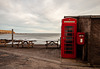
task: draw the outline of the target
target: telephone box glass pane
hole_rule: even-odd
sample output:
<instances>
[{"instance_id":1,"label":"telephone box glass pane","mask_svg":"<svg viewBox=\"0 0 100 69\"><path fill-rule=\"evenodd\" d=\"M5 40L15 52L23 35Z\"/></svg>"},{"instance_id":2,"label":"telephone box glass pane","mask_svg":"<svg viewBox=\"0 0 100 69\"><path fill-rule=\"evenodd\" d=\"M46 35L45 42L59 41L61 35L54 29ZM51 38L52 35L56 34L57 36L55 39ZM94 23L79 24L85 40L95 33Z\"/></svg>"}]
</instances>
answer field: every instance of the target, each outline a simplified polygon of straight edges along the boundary
<instances>
[{"instance_id":1,"label":"telephone box glass pane","mask_svg":"<svg viewBox=\"0 0 100 69\"><path fill-rule=\"evenodd\" d=\"M72 40L66 40L63 42L68 43L72 43Z\"/></svg>"},{"instance_id":2,"label":"telephone box glass pane","mask_svg":"<svg viewBox=\"0 0 100 69\"><path fill-rule=\"evenodd\" d=\"M65 54L72 54L72 51L64 51Z\"/></svg>"},{"instance_id":3,"label":"telephone box glass pane","mask_svg":"<svg viewBox=\"0 0 100 69\"><path fill-rule=\"evenodd\" d=\"M65 50L72 50L72 48L65 48Z\"/></svg>"},{"instance_id":4,"label":"telephone box glass pane","mask_svg":"<svg viewBox=\"0 0 100 69\"><path fill-rule=\"evenodd\" d=\"M65 33L65 36L72 36L72 33Z\"/></svg>"},{"instance_id":5,"label":"telephone box glass pane","mask_svg":"<svg viewBox=\"0 0 100 69\"><path fill-rule=\"evenodd\" d=\"M73 32L72 28L71 30L67 29L66 29L65 32Z\"/></svg>"},{"instance_id":6,"label":"telephone box glass pane","mask_svg":"<svg viewBox=\"0 0 100 69\"><path fill-rule=\"evenodd\" d=\"M70 29L68 28L72 28L72 26L65 26L65 28Z\"/></svg>"},{"instance_id":7,"label":"telephone box glass pane","mask_svg":"<svg viewBox=\"0 0 100 69\"><path fill-rule=\"evenodd\" d=\"M72 26L65 26L65 32L73 32L72 28L74 27Z\"/></svg>"},{"instance_id":8,"label":"telephone box glass pane","mask_svg":"<svg viewBox=\"0 0 100 69\"><path fill-rule=\"evenodd\" d=\"M67 30L67 32L72 32L72 30Z\"/></svg>"},{"instance_id":9,"label":"telephone box glass pane","mask_svg":"<svg viewBox=\"0 0 100 69\"><path fill-rule=\"evenodd\" d=\"M67 36L72 36L72 33L67 33Z\"/></svg>"},{"instance_id":10,"label":"telephone box glass pane","mask_svg":"<svg viewBox=\"0 0 100 69\"><path fill-rule=\"evenodd\" d=\"M72 37L66 37L66 39L72 39Z\"/></svg>"},{"instance_id":11,"label":"telephone box glass pane","mask_svg":"<svg viewBox=\"0 0 100 69\"><path fill-rule=\"evenodd\" d=\"M66 46L72 46L72 44L63 44Z\"/></svg>"}]
</instances>

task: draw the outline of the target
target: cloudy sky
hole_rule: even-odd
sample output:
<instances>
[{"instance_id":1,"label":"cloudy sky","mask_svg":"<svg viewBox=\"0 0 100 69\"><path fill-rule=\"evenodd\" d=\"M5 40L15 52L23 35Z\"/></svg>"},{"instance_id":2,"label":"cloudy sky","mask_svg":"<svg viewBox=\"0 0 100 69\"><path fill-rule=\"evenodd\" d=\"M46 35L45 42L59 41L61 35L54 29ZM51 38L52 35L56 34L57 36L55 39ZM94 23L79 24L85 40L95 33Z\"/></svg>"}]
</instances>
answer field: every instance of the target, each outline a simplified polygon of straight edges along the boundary
<instances>
[{"instance_id":1,"label":"cloudy sky","mask_svg":"<svg viewBox=\"0 0 100 69\"><path fill-rule=\"evenodd\" d=\"M95 15L93 14L97 15L100 14L100 0L0 0L0 29L9 30L14 29L15 32L20 33L60 33L61 27L61 20L63 17L69 15L67 16L80 15Z\"/></svg>"}]
</instances>

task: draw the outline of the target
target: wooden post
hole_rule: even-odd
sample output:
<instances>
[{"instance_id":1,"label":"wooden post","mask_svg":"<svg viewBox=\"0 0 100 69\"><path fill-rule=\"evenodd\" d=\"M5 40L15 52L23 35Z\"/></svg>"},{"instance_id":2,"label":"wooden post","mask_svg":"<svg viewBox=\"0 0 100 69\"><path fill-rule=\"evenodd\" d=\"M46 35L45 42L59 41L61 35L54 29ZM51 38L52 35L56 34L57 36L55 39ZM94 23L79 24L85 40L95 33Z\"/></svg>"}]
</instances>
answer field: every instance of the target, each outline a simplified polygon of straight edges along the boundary
<instances>
[{"instance_id":1,"label":"wooden post","mask_svg":"<svg viewBox=\"0 0 100 69\"><path fill-rule=\"evenodd\" d=\"M13 28L12 30L12 48L13 46Z\"/></svg>"}]
</instances>

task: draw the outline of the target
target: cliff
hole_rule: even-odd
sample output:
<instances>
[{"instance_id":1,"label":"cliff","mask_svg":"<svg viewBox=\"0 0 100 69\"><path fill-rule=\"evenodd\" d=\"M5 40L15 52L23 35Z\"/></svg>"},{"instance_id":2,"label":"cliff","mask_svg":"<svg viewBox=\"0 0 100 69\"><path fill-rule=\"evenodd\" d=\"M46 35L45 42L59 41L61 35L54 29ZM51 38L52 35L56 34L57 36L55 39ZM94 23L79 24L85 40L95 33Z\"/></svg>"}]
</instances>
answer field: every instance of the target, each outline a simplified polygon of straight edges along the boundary
<instances>
[{"instance_id":1,"label":"cliff","mask_svg":"<svg viewBox=\"0 0 100 69\"><path fill-rule=\"evenodd\" d=\"M13 31L7 30L0 30L0 34L11 34L12 32ZM14 31L13 33L15 33Z\"/></svg>"}]
</instances>

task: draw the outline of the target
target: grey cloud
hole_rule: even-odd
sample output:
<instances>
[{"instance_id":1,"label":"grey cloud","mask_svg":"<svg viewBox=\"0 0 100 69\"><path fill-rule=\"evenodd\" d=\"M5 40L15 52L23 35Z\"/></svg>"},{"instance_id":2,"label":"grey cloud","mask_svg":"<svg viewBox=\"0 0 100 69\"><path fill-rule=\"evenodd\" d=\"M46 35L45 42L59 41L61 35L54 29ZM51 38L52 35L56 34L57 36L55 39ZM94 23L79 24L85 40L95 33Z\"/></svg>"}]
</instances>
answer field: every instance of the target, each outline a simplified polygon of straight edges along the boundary
<instances>
[{"instance_id":1,"label":"grey cloud","mask_svg":"<svg viewBox=\"0 0 100 69\"><path fill-rule=\"evenodd\" d=\"M41 33L39 32L60 32L61 26L61 19L66 15L74 15L91 14L100 14L100 9L99 11L100 4L99 6L100 0L0 0L0 27L1 25L0 29L13 29L11 28L15 29L16 32L30 32L32 33L37 32Z\"/></svg>"}]
</instances>

